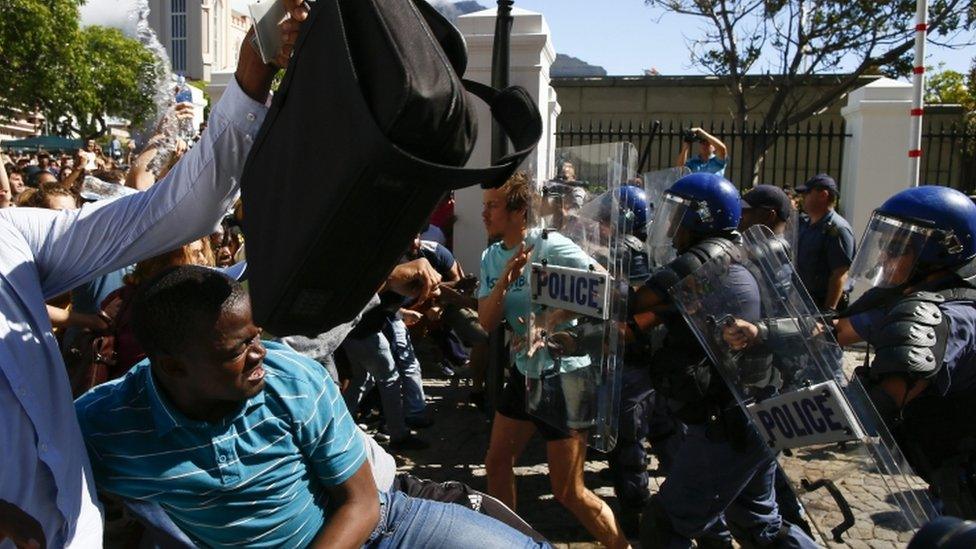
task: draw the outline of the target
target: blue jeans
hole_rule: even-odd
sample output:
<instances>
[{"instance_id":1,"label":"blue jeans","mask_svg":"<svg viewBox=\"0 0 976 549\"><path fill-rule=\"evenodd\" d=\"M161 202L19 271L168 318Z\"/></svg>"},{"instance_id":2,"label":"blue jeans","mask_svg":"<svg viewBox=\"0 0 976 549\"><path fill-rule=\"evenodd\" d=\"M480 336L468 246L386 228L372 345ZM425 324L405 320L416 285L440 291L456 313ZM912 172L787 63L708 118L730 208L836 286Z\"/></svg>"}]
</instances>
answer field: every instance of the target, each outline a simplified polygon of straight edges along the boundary
<instances>
[{"instance_id":1,"label":"blue jeans","mask_svg":"<svg viewBox=\"0 0 976 549\"><path fill-rule=\"evenodd\" d=\"M392 356L402 380L402 387L405 413L408 417L423 415L426 408L425 397L422 384L421 365L416 357L410 336L406 326L402 319L394 318L385 323L383 332L389 343Z\"/></svg>"},{"instance_id":2,"label":"blue jeans","mask_svg":"<svg viewBox=\"0 0 976 549\"><path fill-rule=\"evenodd\" d=\"M400 492L380 492L381 502L380 519L375 530L365 545L368 549L384 549L397 547L433 549L439 548L506 549L552 547L546 543L539 543L500 522L458 504L444 503L410 497Z\"/></svg>"},{"instance_id":3,"label":"blue jeans","mask_svg":"<svg viewBox=\"0 0 976 549\"><path fill-rule=\"evenodd\" d=\"M774 484L777 464L761 438L753 429L749 428L745 449L734 449L729 442L707 438L705 425L689 425L669 475L660 490L661 501L670 521L673 534L667 548L691 547L691 538L728 535L722 520L723 516L735 532L755 544L779 547L817 548L817 544L798 528L783 520L777 507ZM780 537L780 530L786 526L785 536Z\"/></svg>"},{"instance_id":4,"label":"blue jeans","mask_svg":"<svg viewBox=\"0 0 976 549\"><path fill-rule=\"evenodd\" d=\"M342 344L353 370L353 376L344 397L349 413L355 413L361 400L371 387L370 375L378 386L388 433L393 440L405 438L410 432L406 425L402 393L402 380L392 356L389 342L382 333L377 332L362 338L347 338Z\"/></svg>"}]
</instances>

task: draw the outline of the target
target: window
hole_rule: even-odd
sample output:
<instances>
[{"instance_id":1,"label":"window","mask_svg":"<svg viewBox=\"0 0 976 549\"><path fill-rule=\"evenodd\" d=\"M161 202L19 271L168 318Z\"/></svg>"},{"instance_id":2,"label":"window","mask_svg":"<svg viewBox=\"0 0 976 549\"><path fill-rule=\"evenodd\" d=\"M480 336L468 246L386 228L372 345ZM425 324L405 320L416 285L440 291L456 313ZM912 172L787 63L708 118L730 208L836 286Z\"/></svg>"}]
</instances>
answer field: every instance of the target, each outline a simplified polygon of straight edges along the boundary
<instances>
[{"instance_id":1,"label":"window","mask_svg":"<svg viewBox=\"0 0 976 549\"><path fill-rule=\"evenodd\" d=\"M186 0L171 0L171 60L173 70L178 73L185 73L186 69L187 32L186 17Z\"/></svg>"}]
</instances>

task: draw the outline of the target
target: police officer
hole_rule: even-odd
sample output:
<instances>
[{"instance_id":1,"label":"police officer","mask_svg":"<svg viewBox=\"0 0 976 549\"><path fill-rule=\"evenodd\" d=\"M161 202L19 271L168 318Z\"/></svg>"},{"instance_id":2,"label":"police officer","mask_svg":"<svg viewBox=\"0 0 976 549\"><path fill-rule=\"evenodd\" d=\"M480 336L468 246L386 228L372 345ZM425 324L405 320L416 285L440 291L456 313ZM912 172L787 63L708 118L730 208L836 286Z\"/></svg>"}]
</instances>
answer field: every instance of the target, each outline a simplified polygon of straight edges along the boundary
<instances>
[{"instance_id":1,"label":"police officer","mask_svg":"<svg viewBox=\"0 0 976 549\"><path fill-rule=\"evenodd\" d=\"M924 186L905 190L893 196L873 213L851 270L852 284L873 286L836 323L838 341L843 345L865 340L874 347L874 359L869 367L858 372L874 403L915 470L930 484L944 505L946 513L971 519L976 518L974 481L976 452L976 361L976 205L963 193L941 186Z\"/></svg>"},{"instance_id":2,"label":"police officer","mask_svg":"<svg viewBox=\"0 0 976 549\"><path fill-rule=\"evenodd\" d=\"M668 418L655 413L655 398L647 366L651 351L651 338L640 332L639 337L628 342L625 346L616 445L608 455L609 473L621 510L619 519L624 532L630 537L636 536L640 512L650 498L648 463L649 459L643 441L653 434L656 440L663 440L675 430ZM649 278L648 258L645 250L646 230L648 218L648 201L644 190L635 186L624 186L603 195L600 199L598 218L602 226L610 226L612 208L617 207L617 217L614 229L619 238L619 260L626 263L631 293Z\"/></svg>"},{"instance_id":3,"label":"police officer","mask_svg":"<svg viewBox=\"0 0 976 549\"><path fill-rule=\"evenodd\" d=\"M693 538L702 546L731 547L732 542L723 522L723 515L741 542L753 546L816 547L811 539L780 516L776 502L774 485L776 462L746 418L683 318L674 309L667 290L710 260L728 253L740 238L736 231L741 215L740 197L734 185L715 174L697 173L679 179L665 194L651 229L650 245L658 246L669 240L680 255L653 275L635 297L629 337L662 322L668 330L664 346L652 355L649 365L652 382L660 397L666 398L673 415L687 425L687 432L660 492L652 497L641 515L641 542L643 547L691 547ZM756 321L761 317L759 289L755 279L742 265L731 264L724 284L734 294L735 316Z\"/></svg>"},{"instance_id":4,"label":"police officer","mask_svg":"<svg viewBox=\"0 0 976 549\"><path fill-rule=\"evenodd\" d=\"M800 217L796 258L797 270L804 285L817 305L824 311L835 311L843 305L845 285L848 271L854 256L854 236L850 224L834 210L838 195L837 183L828 174L818 174L796 189L801 194L804 214Z\"/></svg>"}]
</instances>

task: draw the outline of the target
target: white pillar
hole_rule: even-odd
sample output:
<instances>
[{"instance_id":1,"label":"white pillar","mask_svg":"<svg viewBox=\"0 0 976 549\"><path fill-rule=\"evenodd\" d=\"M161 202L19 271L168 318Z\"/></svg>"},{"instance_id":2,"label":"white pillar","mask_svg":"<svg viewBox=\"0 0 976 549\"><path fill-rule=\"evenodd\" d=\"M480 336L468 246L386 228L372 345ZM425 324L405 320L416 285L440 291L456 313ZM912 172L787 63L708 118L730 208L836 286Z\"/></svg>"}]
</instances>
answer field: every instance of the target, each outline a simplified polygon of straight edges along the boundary
<instances>
[{"instance_id":1,"label":"white pillar","mask_svg":"<svg viewBox=\"0 0 976 549\"><path fill-rule=\"evenodd\" d=\"M847 105L840 110L846 121L846 131L853 135L845 141L840 209L845 218L851 222L857 240L861 236L872 211L892 195L911 186L909 179L910 160L907 154L911 121L908 115L912 102L912 84L882 78L849 93Z\"/></svg>"},{"instance_id":2,"label":"white pillar","mask_svg":"<svg viewBox=\"0 0 976 549\"><path fill-rule=\"evenodd\" d=\"M225 71L215 71L211 72L211 78L207 86L207 90L214 105L217 103L233 77L235 71L232 69Z\"/></svg>"},{"instance_id":3,"label":"white pillar","mask_svg":"<svg viewBox=\"0 0 976 549\"><path fill-rule=\"evenodd\" d=\"M559 110L555 92L550 85L549 69L555 58L550 30L543 15L515 7L512 11L513 23L511 42L510 84L525 87L539 107L543 123L543 135L535 152L527 160L523 168L534 174L538 181L549 177L552 172L555 120ZM467 272L477 273L480 265L480 255L486 246L487 238L481 218L482 202L482 191L478 186L456 192L454 236L454 253ZM466 40L469 59L465 77L483 83L490 84L492 51L495 23L495 8L460 16L457 25ZM491 120L488 110L481 101L469 96L476 105L479 128L479 139L469 162L469 166L484 166L490 163L491 138Z\"/></svg>"}]
</instances>

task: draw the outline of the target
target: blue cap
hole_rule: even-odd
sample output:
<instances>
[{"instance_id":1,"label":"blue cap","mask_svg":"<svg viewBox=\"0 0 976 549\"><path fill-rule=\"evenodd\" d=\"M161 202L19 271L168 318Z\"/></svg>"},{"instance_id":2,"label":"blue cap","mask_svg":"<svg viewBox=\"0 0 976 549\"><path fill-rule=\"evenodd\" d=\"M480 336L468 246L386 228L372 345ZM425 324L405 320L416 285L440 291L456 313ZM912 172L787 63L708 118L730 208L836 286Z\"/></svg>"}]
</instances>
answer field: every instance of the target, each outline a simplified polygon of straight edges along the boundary
<instances>
[{"instance_id":1,"label":"blue cap","mask_svg":"<svg viewBox=\"0 0 976 549\"><path fill-rule=\"evenodd\" d=\"M796 187L796 191L800 193L805 193L813 189L826 189L836 196L838 193L838 187L835 180L827 174L823 173L814 176L805 183Z\"/></svg>"}]
</instances>

